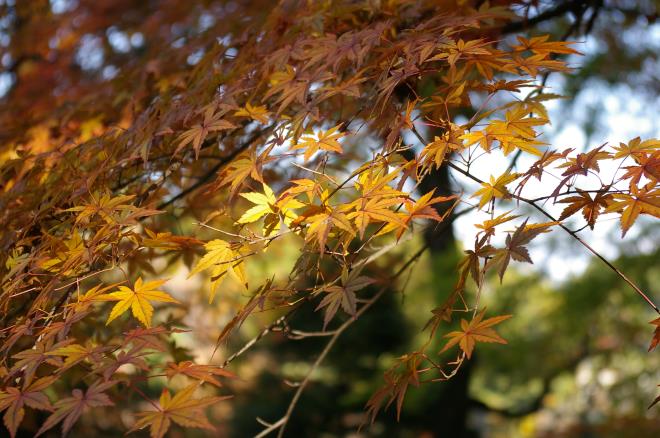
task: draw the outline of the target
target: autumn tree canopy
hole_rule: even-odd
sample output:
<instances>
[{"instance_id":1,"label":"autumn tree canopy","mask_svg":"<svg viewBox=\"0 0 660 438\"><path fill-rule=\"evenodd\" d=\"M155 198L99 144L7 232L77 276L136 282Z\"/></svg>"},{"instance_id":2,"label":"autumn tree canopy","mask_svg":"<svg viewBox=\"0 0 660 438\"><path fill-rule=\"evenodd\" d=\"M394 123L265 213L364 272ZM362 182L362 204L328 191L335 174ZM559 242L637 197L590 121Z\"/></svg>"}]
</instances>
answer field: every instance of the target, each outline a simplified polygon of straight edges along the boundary
<instances>
[{"instance_id":1,"label":"autumn tree canopy","mask_svg":"<svg viewBox=\"0 0 660 438\"><path fill-rule=\"evenodd\" d=\"M123 431L149 429L152 438L161 438L175 427L214 429L204 411L219 402L232 404L225 382L245 378L230 366L235 359L272 332L283 332L292 340L314 336L324 346L278 418L263 421L263 434L284 435L310 377L345 331L387 294L402 293L420 255L446 243L444 236L467 212L480 211L482 218L455 271L454 285L440 306L427 309L426 341L397 359L366 406L367 424L391 405L399 416L408 387L443 382L454 377L479 349L507 342L497 331L512 315L491 313L479 302L486 277L502 279L513 264L533 263L527 244L543 233L558 233L577 242L629 285L629 291L658 313L651 295L589 245L589 234L604 217L618 219L623 237L643 218L660 218L660 139L636 137L623 142L597 142L588 150L549 144L541 130L551 122L544 103L562 97L544 88L548 74L572 74L565 56L580 54L576 43L538 32L534 24L571 12L581 20L574 26L589 26L591 1L565 1L546 8L537 1L394 0L372 1L132 1L4 1L0 26L4 91L0 106L0 312L0 406L10 435L68 433L95 410L119 419L119 410L135 408ZM202 279L209 305L223 301L226 288L239 288L244 298L229 320L220 323L213 363L199 363L177 351L173 338L187 330L184 321L191 298L168 288L172 265L184 263L191 281ZM245 346L226 352L225 345L254 314L268 314L271 322ZM271 275L254 267L277 257L278 244L296 255L287 276ZM287 322L307 304L313 306L317 332L300 331ZM489 174L474 173L474 166L495 156L508 158L506 167L491 166ZM647 334L651 351L660 341L660 321ZM449 172L476 188L462 191L448 180ZM162 391L154 398L148 387L161 381ZM413 252L400 250L406 242L418 242ZM521 157L534 157L533 165L521 166Z\"/></svg>"}]
</instances>

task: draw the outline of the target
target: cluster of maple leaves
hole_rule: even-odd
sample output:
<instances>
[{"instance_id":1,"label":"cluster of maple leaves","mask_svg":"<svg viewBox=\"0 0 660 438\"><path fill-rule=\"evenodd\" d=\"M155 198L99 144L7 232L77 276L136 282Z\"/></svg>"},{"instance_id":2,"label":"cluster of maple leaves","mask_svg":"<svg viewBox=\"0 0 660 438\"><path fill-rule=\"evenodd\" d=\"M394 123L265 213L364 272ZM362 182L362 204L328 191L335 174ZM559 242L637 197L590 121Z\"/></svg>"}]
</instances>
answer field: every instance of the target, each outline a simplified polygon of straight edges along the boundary
<instances>
[{"instance_id":1,"label":"cluster of maple leaves","mask_svg":"<svg viewBox=\"0 0 660 438\"><path fill-rule=\"evenodd\" d=\"M235 375L224 367L176 359L168 341L179 323L165 318L169 306L185 306L162 289L167 280L154 269L153 260L165 257L170 265L181 259L192 275L208 274L210 303L228 279L250 296L247 303L221 331L218 346L257 308L289 312L306 301L315 301L324 332L341 311L352 318L379 296L373 287L391 288L425 248L408 259L382 257L421 227L444 227L465 210L479 209L487 216L458 267L456 285L443 305L430 310L429 342L397 360L367 406L373 419L383 405L395 402L399 413L409 384L420 385L420 373L436 373L432 380L447 380L471 357L477 343L506 343L493 328L511 315L486 317L478 295L489 271L503 277L511 261L532 263L527 247L536 236L559 227L575 238L566 220L580 213L592 230L602 214L618 214L624 236L641 215L660 217L660 140L637 138L613 147L604 145L586 152L550 149L540 138L540 128L549 123L543 102L558 96L544 93L535 80L543 73L569 70L559 57L578 53L569 44L542 36L499 41L500 26L513 18L508 1L476 8L460 1L438 14L435 2L349 2L337 1L273 6L222 12L252 17L237 30L216 25L176 47L161 45L160 50L180 56L207 47L195 66L182 67L155 50L152 59L110 82L118 96L108 108L98 109L89 100L73 106L67 100L30 120L31 128L13 136L0 151L1 282L0 405L9 433L14 437L28 409L49 412L37 435L59 424L66 435L85 411L120 404L116 387L125 388L154 406L140 413L130 430L149 427L153 438L163 438L173 422L184 427L212 428L203 409L228 397L208 394ZM256 286L245 270L252 257L268 257L267 247L288 236L296 238L302 253L287 281L268 280ZM443 166L480 186L475 192L436 196L434 191L419 193L420 181ZM197 220L214 235L210 238L172 234L164 214ZM188 383L172 396L166 386L157 402L140 390L148 379L184 376ZM492 153L512 158L512 165L483 179L471 172L471 163ZM440 363L430 350L439 331L447 340L440 353L453 352L456 358ZM471 106L476 95L485 102L465 124L457 121L455 110ZM534 179L548 184L547 197L526 198L525 185ZM512 212L520 204L530 205L546 218L537 224ZM521 153L538 157L528 169L518 169L513 165ZM444 326L457 312L465 316L456 331ZM558 218L544 209L547 202L564 207ZM602 163L613 162L618 171L601 177ZM587 189L580 185L596 174L601 186ZM496 217L495 205L509 205L513 209ZM403 133L415 135L418 145L404 144ZM417 94L426 82L434 85L427 95ZM219 41L233 33L235 42ZM108 275L124 273L122 282ZM478 293L467 286L471 277ZM523 99L514 96L531 89ZM652 348L660 339L657 329Z\"/></svg>"}]
</instances>

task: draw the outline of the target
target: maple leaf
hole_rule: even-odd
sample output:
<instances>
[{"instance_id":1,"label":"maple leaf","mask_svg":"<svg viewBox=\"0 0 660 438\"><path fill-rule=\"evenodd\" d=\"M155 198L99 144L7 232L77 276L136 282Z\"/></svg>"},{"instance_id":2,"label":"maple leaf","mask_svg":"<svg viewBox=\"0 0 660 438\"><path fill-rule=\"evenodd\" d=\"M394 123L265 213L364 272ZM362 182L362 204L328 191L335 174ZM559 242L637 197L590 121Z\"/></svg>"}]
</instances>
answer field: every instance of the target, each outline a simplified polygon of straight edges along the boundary
<instances>
[{"instance_id":1,"label":"maple leaf","mask_svg":"<svg viewBox=\"0 0 660 438\"><path fill-rule=\"evenodd\" d=\"M460 275L459 282L455 290L462 290L467 279L468 274L470 274L477 285L481 285L483 279L480 273L480 263L479 258L485 258L493 255L496 251L491 245L485 244L488 240L489 235L487 234L480 239L475 239L475 246L474 250L465 250L466 257L461 260L458 267Z\"/></svg>"},{"instance_id":2,"label":"maple leaf","mask_svg":"<svg viewBox=\"0 0 660 438\"><path fill-rule=\"evenodd\" d=\"M294 185L285 190L284 194L291 196L296 196L302 194L306 194L309 202L311 203L316 196L320 197L324 202L327 200L328 194L327 190L324 191L322 185L318 181L307 179L297 179L289 181Z\"/></svg>"},{"instance_id":3,"label":"maple leaf","mask_svg":"<svg viewBox=\"0 0 660 438\"><path fill-rule=\"evenodd\" d=\"M404 193L389 186L388 183L397 177L397 172L393 172L383 175L376 172L366 172L359 175L356 185L356 188L361 192L361 196L348 204L341 207L340 210L344 212L348 212L347 217L353 220L360 234L360 238L364 238L364 232L371 221L379 221L389 223L395 223L401 226L406 226L402 216L390 208L403 202L405 198L402 197Z\"/></svg>"},{"instance_id":4,"label":"maple leaf","mask_svg":"<svg viewBox=\"0 0 660 438\"><path fill-rule=\"evenodd\" d=\"M223 169L217 180L217 185L221 187L228 184L230 185L230 193L232 198L248 177L250 177L256 181L264 183L262 175L262 166L269 160L268 156L274 145L268 147L257 156L255 149L244 152L226 166Z\"/></svg>"},{"instance_id":5,"label":"maple leaf","mask_svg":"<svg viewBox=\"0 0 660 438\"><path fill-rule=\"evenodd\" d=\"M97 372L102 372L103 376L106 381L110 379L114 374L120 374L116 372L124 365L128 365L129 364L138 369L145 371L149 371L150 367L149 366L143 357L149 353L143 351L145 345L137 345L132 347L129 351L121 351L114 357L108 357L102 365L94 370Z\"/></svg>"},{"instance_id":6,"label":"maple leaf","mask_svg":"<svg viewBox=\"0 0 660 438\"><path fill-rule=\"evenodd\" d=\"M167 368L165 371L166 376L170 379L177 375L185 375L201 382L208 382L218 387L222 386L221 382L213 376L220 376L228 378L236 378L237 376L233 373L218 366L206 365L199 365L189 361L182 361L177 364L175 363L169 363Z\"/></svg>"},{"instance_id":7,"label":"maple leaf","mask_svg":"<svg viewBox=\"0 0 660 438\"><path fill-rule=\"evenodd\" d=\"M495 251L493 256L486 265L486 269L493 267L499 267L498 271L501 281L511 259L522 262L533 263L525 246L527 244L538 235L546 231L548 227L555 223L543 224L539 226L527 226L527 219L516 230L513 234L508 234L505 241L505 247Z\"/></svg>"},{"instance_id":8,"label":"maple leaf","mask_svg":"<svg viewBox=\"0 0 660 438\"><path fill-rule=\"evenodd\" d=\"M546 54L539 53L526 57L514 55L513 60L515 64L519 69L533 77L537 76L540 70L543 71L553 70L560 71L568 71L569 69L563 61L549 59Z\"/></svg>"},{"instance_id":9,"label":"maple leaf","mask_svg":"<svg viewBox=\"0 0 660 438\"><path fill-rule=\"evenodd\" d=\"M248 284L245 269L244 258L237 249L236 246L220 239L215 239L205 244L206 253L189 274L188 278L206 269L210 269L212 282L209 302L212 302L217 289L224 279L227 273L233 278L247 291Z\"/></svg>"},{"instance_id":10,"label":"maple leaf","mask_svg":"<svg viewBox=\"0 0 660 438\"><path fill-rule=\"evenodd\" d=\"M660 152L656 152L652 154L641 153L633 155L633 158L637 165L624 167L626 173L619 179L622 180L630 179L629 186L632 191L632 186L637 186L643 176L646 178L653 184L657 183L660 178Z\"/></svg>"},{"instance_id":11,"label":"maple leaf","mask_svg":"<svg viewBox=\"0 0 660 438\"><path fill-rule=\"evenodd\" d=\"M265 125L268 121L268 117L270 114L267 110L266 106L252 106L249 102L242 108L241 108L234 113L235 116L243 116L251 118Z\"/></svg>"},{"instance_id":12,"label":"maple leaf","mask_svg":"<svg viewBox=\"0 0 660 438\"><path fill-rule=\"evenodd\" d=\"M164 292L160 291L156 289L168 280L155 280L144 283L141 277L136 280L133 289L125 286L119 286L119 291L114 292L97 297L97 299L108 301L119 301L113 308L106 322L107 325L130 308L134 317L135 317L148 329L151 325L151 321L153 313L153 307L149 301L180 303Z\"/></svg>"},{"instance_id":13,"label":"maple leaf","mask_svg":"<svg viewBox=\"0 0 660 438\"><path fill-rule=\"evenodd\" d=\"M155 232L145 227L145 231L148 237L141 239L141 244L146 247L167 250L175 250L197 246L202 244L203 242L195 238L184 236L174 235L170 232Z\"/></svg>"},{"instance_id":14,"label":"maple leaf","mask_svg":"<svg viewBox=\"0 0 660 438\"><path fill-rule=\"evenodd\" d=\"M73 389L71 397L62 398L54 404L55 411L45 421L35 436L38 437L62 421L62 435L66 436L85 410L96 407L115 405L103 391L115 385L117 383L112 381L104 382L96 381L90 385L85 392L79 389Z\"/></svg>"},{"instance_id":15,"label":"maple leaf","mask_svg":"<svg viewBox=\"0 0 660 438\"><path fill-rule=\"evenodd\" d=\"M326 292L326 294L314 311L325 308L323 327L324 331L329 322L331 321L340 307L350 316L355 317L357 309L357 305L355 292L358 291L375 282L375 280L365 276L360 276L361 268L357 268L350 271L344 268L340 277L340 281L341 285L330 285L322 288L318 292Z\"/></svg>"},{"instance_id":16,"label":"maple leaf","mask_svg":"<svg viewBox=\"0 0 660 438\"><path fill-rule=\"evenodd\" d=\"M203 408L222 400L230 398L230 396L216 397L205 397L198 399L192 399L193 395L198 385L193 383L182 390L172 397L167 389L163 389L159 402L160 406L158 411L138 413L139 419L129 432L139 430L149 426L151 438L163 438L173 422L187 428L200 428L210 430L215 430L204 415Z\"/></svg>"},{"instance_id":17,"label":"maple leaf","mask_svg":"<svg viewBox=\"0 0 660 438\"><path fill-rule=\"evenodd\" d=\"M432 164L438 169L444 161L447 154L463 148L463 143L459 140L464 137L458 134L462 131L453 125L450 131L444 133L441 137L435 136L433 141L425 146L421 152L420 156L426 167L431 167Z\"/></svg>"},{"instance_id":18,"label":"maple leaf","mask_svg":"<svg viewBox=\"0 0 660 438\"><path fill-rule=\"evenodd\" d=\"M649 139L642 142L640 137L636 137L627 143L620 143L618 147L613 147L615 153L612 158L617 159L637 156L653 152L660 148L660 140L654 139Z\"/></svg>"},{"instance_id":19,"label":"maple leaf","mask_svg":"<svg viewBox=\"0 0 660 438\"><path fill-rule=\"evenodd\" d=\"M280 230L280 220L283 220L286 225L290 225L297 217L293 210L300 208L304 206L301 202L290 196L283 196L278 200L269 186L264 183L263 186L264 194L253 192L239 194L244 198L256 205L249 209L238 219L237 223L244 224L255 222L265 216L263 232L265 236L270 236Z\"/></svg>"},{"instance_id":20,"label":"maple leaf","mask_svg":"<svg viewBox=\"0 0 660 438\"><path fill-rule=\"evenodd\" d=\"M552 53L559 54L582 54L568 45L575 43L574 42L566 41L548 41L550 35L546 34L528 39L522 36L517 36L517 40L521 44L512 46L513 49L517 51L523 51L530 50L535 53L546 56Z\"/></svg>"},{"instance_id":21,"label":"maple leaf","mask_svg":"<svg viewBox=\"0 0 660 438\"><path fill-rule=\"evenodd\" d=\"M37 370L42 363L47 363L58 368L62 365L61 361L54 352L59 348L71 343L71 340L66 340L53 345L52 341L42 340L34 345L34 347L17 353L13 356L16 360L9 372L13 374L22 369L25 384L30 384Z\"/></svg>"},{"instance_id":22,"label":"maple leaf","mask_svg":"<svg viewBox=\"0 0 660 438\"><path fill-rule=\"evenodd\" d=\"M343 151L342 147L338 140L346 135L346 133L338 132L340 125L338 125L326 131L318 131L314 137L309 135L301 137L301 141L291 146L291 150L301 149L305 149L304 156L305 161L309 160L313 154L320 150L342 153Z\"/></svg>"},{"instance_id":23,"label":"maple leaf","mask_svg":"<svg viewBox=\"0 0 660 438\"><path fill-rule=\"evenodd\" d=\"M310 84L311 78L305 72L297 71L290 65L286 64L285 71L276 71L270 75L269 81L272 86L264 95L264 99L268 99L271 96L280 93L282 94L275 100L280 104L277 111L279 113L292 102L296 101L301 103L305 101ZM316 76L315 79L322 82L334 76L329 71L320 76Z\"/></svg>"},{"instance_id":24,"label":"maple leaf","mask_svg":"<svg viewBox=\"0 0 660 438\"><path fill-rule=\"evenodd\" d=\"M108 348L96 347L92 345L85 346L78 344L72 344L66 346L60 347L51 351L50 354L52 355L66 357L60 369L63 370L67 369L86 359L91 356L97 355Z\"/></svg>"},{"instance_id":25,"label":"maple leaf","mask_svg":"<svg viewBox=\"0 0 660 438\"><path fill-rule=\"evenodd\" d=\"M99 299L99 297L104 295L108 290L112 289L118 285L118 283L113 283L102 287L103 285L99 284L93 287L83 294L78 296L76 301L67 305L67 307L72 308L73 312L76 313L83 312L89 308L94 302L99 301L106 301L103 299Z\"/></svg>"},{"instance_id":26,"label":"maple leaf","mask_svg":"<svg viewBox=\"0 0 660 438\"><path fill-rule=\"evenodd\" d=\"M488 132L488 130L481 130L477 131L473 131L462 134L459 138L465 141L465 145L468 147L478 143L481 148L487 152L490 152L492 143L495 139L494 135Z\"/></svg>"},{"instance_id":27,"label":"maple leaf","mask_svg":"<svg viewBox=\"0 0 660 438\"><path fill-rule=\"evenodd\" d=\"M17 430L24 417L25 411L24 406L39 410L52 411L52 407L48 398L43 392L47 388L56 380L56 376L47 376L39 379L28 385L24 385L22 389L14 387L6 387L4 391L0 391L0 411L6 410L2 420L9 431L12 438L14 438Z\"/></svg>"},{"instance_id":28,"label":"maple leaf","mask_svg":"<svg viewBox=\"0 0 660 438\"><path fill-rule=\"evenodd\" d=\"M620 193L611 194L614 199L607 208L605 212L621 212L620 222L622 230L622 236L624 236L637 219L640 214L648 214L656 217L660 217L660 189L653 189L653 186L644 187L638 190L634 185L630 194Z\"/></svg>"},{"instance_id":29,"label":"maple leaf","mask_svg":"<svg viewBox=\"0 0 660 438\"><path fill-rule=\"evenodd\" d=\"M593 199L588 192L578 190L580 196L573 196L560 200L559 203L567 203L569 204L562 212L559 219L561 221L569 217L582 209L582 213L590 228L593 229L601 209L606 208L612 199L611 195L604 192L598 192Z\"/></svg>"},{"instance_id":30,"label":"maple leaf","mask_svg":"<svg viewBox=\"0 0 660 438\"><path fill-rule=\"evenodd\" d=\"M384 172L373 170L369 172L360 173L355 185L357 190L359 190L363 198L381 198L400 197L405 195L404 193L389 186L389 183L399 176L399 172L393 171L389 173L383 174ZM360 171L369 169L367 165L358 171Z\"/></svg>"},{"instance_id":31,"label":"maple leaf","mask_svg":"<svg viewBox=\"0 0 660 438\"><path fill-rule=\"evenodd\" d=\"M393 223L404 228L408 228L401 216L391 209L391 207L400 203L399 199L393 198L379 198L376 197L368 199L361 198L348 205L354 207L355 211L348 213L346 217L355 221L355 225L359 232L360 238L364 238L365 231L370 222L375 221L380 221L388 223Z\"/></svg>"},{"instance_id":32,"label":"maple leaf","mask_svg":"<svg viewBox=\"0 0 660 438\"><path fill-rule=\"evenodd\" d=\"M226 120L222 120L223 114L220 113L214 114L214 110L213 106L209 106L204 113L203 119L202 123L194 125L193 127L179 135L179 136L176 140L178 144L174 152L175 155L184 147L191 143L197 160L202 143L210 132L218 131L236 128L236 125Z\"/></svg>"},{"instance_id":33,"label":"maple leaf","mask_svg":"<svg viewBox=\"0 0 660 438\"><path fill-rule=\"evenodd\" d=\"M115 222L116 220L114 213L137 208L131 204L125 203L135 198L135 195L123 195L112 197L106 193L99 200L93 199L93 204L73 207L63 211L79 212L75 222L76 224L89 222L89 219L96 214L100 215L106 222L110 224Z\"/></svg>"},{"instance_id":34,"label":"maple leaf","mask_svg":"<svg viewBox=\"0 0 660 438\"><path fill-rule=\"evenodd\" d=\"M504 321L510 318L513 315L503 315L489 318L482 321L484 315L486 310L485 309L480 312L469 322L464 319L461 320L461 331L452 331L443 337L450 339L440 352L441 353L458 344L461 349L466 355L470 360L476 342L496 343L507 344L506 340L500 337L491 327Z\"/></svg>"},{"instance_id":35,"label":"maple leaf","mask_svg":"<svg viewBox=\"0 0 660 438\"><path fill-rule=\"evenodd\" d=\"M510 215L511 211L508 211L492 219L487 220L480 224L474 225L478 228L482 229L486 236L492 236L495 232L495 227L499 225L520 217L519 215Z\"/></svg>"},{"instance_id":36,"label":"maple leaf","mask_svg":"<svg viewBox=\"0 0 660 438\"><path fill-rule=\"evenodd\" d=\"M366 404L367 414L371 419L372 424L386 397L390 396L385 408L387 408L396 400L397 422L400 418L400 415L407 390L411 384L416 387L420 386L419 372L418 368L420 363L423 358L423 354L418 351L413 353L404 355L398 358L396 364L384 374L386 384L372 395Z\"/></svg>"},{"instance_id":37,"label":"maple leaf","mask_svg":"<svg viewBox=\"0 0 660 438\"><path fill-rule=\"evenodd\" d=\"M124 345L127 345L131 342L136 350L149 349L165 352L167 351L167 346L159 337L159 335L182 332L184 330L174 329L169 330L164 327L158 327L148 328L138 327L128 331L123 334Z\"/></svg>"},{"instance_id":38,"label":"maple leaf","mask_svg":"<svg viewBox=\"0 0 660 438\"><path fill-rule=\"evenodd\" d=\"M490 177L490 183L482 183L482 188L476 191L471 197L476 197L480 196L479 207L480 209L493 199L496 198L501 198L506 199L511 195L505 186L519 177L519 174L506 172L495 179L494 175Z\"/></svg>"},{"instance_id":39,"label":"maple leaf","mask_svg":"<svg viewBox=\"0 0 660 438\"><path fill-rule=\"evenodd\" d=\"M60 241L56 242L59 247L56 255L40 263L40 267L52 272L59 272L65 275L73 273L77 270L81 270L81 266L72 269L76 264L87 260L89 254L85 245L85 242L79 232L73 232L70 238L62 242ZM59 248L64 248L60 251Z\"/></svg>"},{"instance_id":40,"label":"maple leaf","mask_svg":"<svg viewBox=\"0 0 660 438\"><path fill-rule=\"evenodd\" d=\"M586 176L590 170L600 171L599 161L605 159L610 159L612 154L601 150L605 145L602 145L586 153L580 153L574 158L570 158L564 163L557 166L559 168L567 168L562 174L562 176L568 176L581 175Z\"/></svg>"},{"instance_id":41,"label":"maple leaf","mask_svg":"<svg viewBox=\"0 0 660 438\"><path fill-rule=\"evenodd\" d=\"M379 234L385 234L393 230L397 230L396 238L399 240L410 224L416 219L428 219L441 222L451 213L456 203L445 210L442 216L438 214L437 210L431 206L442 202L447 202L457 198L456 195L432 197L436 190L434 189L420 197L416 202L409 199L404 200L404 204L407 214L400 215L403 223L395 222L389 222Z\"/></svg>"},{"instance_id":42,"label":"maple leaf","mask_svg":"<svg viewBox=\"0 0 660 438\"><path fill-rule=\"evenodd\" d=\"M533 128L537 126L546 124L548 120L535 117L529 117L529 111L524 107L518 107L510 110L505 113L505 120L494 120L488 126L486 131L494 137L500 144L503 152L505 156L509 154L516 148L535 155L541 156L543 154L536 148L546 143L536 140L537 135Z\"/></svg>"},{"instance_id":43,"label":"maple leaf","mask_svg":"<svg viewBox=\"0 0 660 438\"><path fill-rule=\"evenodd\" d=\"M262 184L264 193L251 192L249 193L242 193L239 195L256 205L247 211L236 221L240 224L245 224L255 222L265 215L276 213L275 205L277 201L273 191L267 184Z\"/></svg>"},{"instance_id":44,"label":"maple leaf","mask_svg":"<svg viewBox=\"0 0 660 438\"><path fill-rule=\"evenodd\" d=\"M319 206L313 205L303 212L291 225L295 227L304 223L308 224L305 236L305 241L316 241L321 255L325 253L326 242L334 226L337 230L342 230L353 238L355 234L352 224L346 215L334 209L326 204Z\"/></svg>"},{"instance_id":45,"label":"maple leaf","mask_svg":"<svg viewBox=\"0 0 660 438\"><path fill-rule=\"evenodd\" d=\"M430 338L434 337L436 332L442 321L450 322L453 312L454 312L453 307L456 299L459 295L459 289L455 288L451 295L447 298L443 304L432 309L431 312L433 316L429 319L423 328L423 332L430 328Z\"/></svg>"},{"instance_id":46,"label":"maple leaf","mask_svg":"<svg viewBox=\"0 0 660 438\"><path fill-rule=\"evenodd\" d=\"M465 41L462 38L457 41L451 40L445 43L438 45L438 49L442 51L438 54L428 59L428 61L446 60L453 69L458 61L462 57L478 55L490 55L490 51L484 47L491 43L483 39L477 39Z\"/></svg>"}]
</instances>

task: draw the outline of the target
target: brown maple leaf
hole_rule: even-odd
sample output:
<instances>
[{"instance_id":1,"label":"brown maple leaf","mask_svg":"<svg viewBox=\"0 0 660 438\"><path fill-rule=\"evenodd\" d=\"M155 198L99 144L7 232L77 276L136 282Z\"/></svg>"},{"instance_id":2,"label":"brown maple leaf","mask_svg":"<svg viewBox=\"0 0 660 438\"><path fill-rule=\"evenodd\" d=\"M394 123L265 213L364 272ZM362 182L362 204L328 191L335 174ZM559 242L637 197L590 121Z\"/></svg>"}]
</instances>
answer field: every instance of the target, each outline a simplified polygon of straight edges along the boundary
<instances>
[{"instance_id":1,"label":"brown maple leaf","mask_svg":"<svg viewBox=\"0 0 660 438\"><path fill-rule=\"evenodd\" d=\"M3 421L9 431L12 438L14 438L18 428L24 417L25 413L24 405L39 410L53 411L48 398L43 392L46 388L52 385L57 378L53 376L48 376L37 380L30 385L24 385L22 389L15 387L7 387L4 391L0 391L0 411L6 410Z\"/></svg>"},{"instance_id":2,"label":"brown maple leaf","mask_svg":"<svg viewBox=\"0 0 660 438\"><path fill-rule=\"evenodd\" d=\"M559 203L565 203L570 204L564 209L559 218L560 221L564 220L577 212L581 210L584 218L591 229L593 229L597 219L601 210L607 207L608 203L612 200L612 196L604 191L599 191L593 199L589 193L578 190L579 194L578 196L573 196L560 200Z\"/></svg>"},{"instance_id":3,"label":"brown maple leaf","mask_svg":"<svg viewBox=\"0 0 660 438\"><path fill-rule=\"evenodd\" d=\"M54 406L55 410L45 421L35 436L36 438L62 421L62 436L67 435L84 411L90 408L115 405L103 391L117 383L113 381L104 382L96 381L84 392L79 389L73 389L71 397L62 398L56 402Z\"/></svg>"}]
</instances>

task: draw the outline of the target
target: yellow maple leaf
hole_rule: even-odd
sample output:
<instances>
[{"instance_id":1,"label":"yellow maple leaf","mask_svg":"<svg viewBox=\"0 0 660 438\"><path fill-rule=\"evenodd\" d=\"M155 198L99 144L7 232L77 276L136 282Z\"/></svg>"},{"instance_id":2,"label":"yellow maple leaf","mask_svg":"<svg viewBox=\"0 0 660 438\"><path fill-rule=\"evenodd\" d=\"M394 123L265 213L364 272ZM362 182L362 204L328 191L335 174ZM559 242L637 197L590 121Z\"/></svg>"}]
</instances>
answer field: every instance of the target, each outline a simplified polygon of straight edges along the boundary
<instances>
[{"instance_id":1,"label":"yellow maple leaf","mask_svg":"<svg viewBox=\"0 0 660 438\"><path fill-rule=\"evenodd\" d=\"M529 111L524 107L517 107L506 112L505 116L505 120L495 120L488 125L486 129L487 133L492 135L500 144L503 152L505 156L509 154L516 148L540 157L541 153L537 148L546 143L536 140L537 135L533 127L546 124L547 120L536 117L529 117Z\"/></svg>"},{"instance_id":2,"label":"yellow maple leaf","mask_svg":"<svg viewBox=\"0 0 660 438\"><path fill-rule=\"evenodd\" d=\"M639 156L645 153L651 153L660 148L660 140L656 139L649 139L642 142L640 136L630 140L627 144L621 142L618 147L613 147L615 154L611 157L615 159Z\"/></svg>"},{"instance_id":3,"label":"yellow maple leaf","mask_svg":"<svg viewBox=\"0 0 660 438\"><path fill-rule=\"evenodd\" d=\"M263 189L264 193L251 192L249 193L242 193L239 195L256 205L246 211L237 221L240 224L245 224L255 222L265 215L276 212L275 205L277 201L273 191L267 184L263 183Z\"/></svg>"},{"instance_id":4,"label":"yellow maple leaf","mask_svg":"<svg viewBox=\"0 0 660 438\"><path fill-rule=\"evenodd\" d=\"M347 134L338 131L340 125L338 125L326 131L320 131L314 136L309 135L301 137L301 141L290 147L294 150L299 149L305 149L304 156L305 161L309 160L313 154L320 150L331 151L339 153L343 152L342 146L337 140L345 136Z\"/></svg>"},{"instance_id":5,"label":"yellow maple leaf","mask_svg":"<svg viewBox=\"0 0 660 438\"><path fill-rule=\"evenodd\" d=\"M303 207L305 205L291 196L285 196L278 200L271 188L264 182L263 187L264 193L251 192L239 194L244 198L256 205L249 209L238 219L237 223L242 224L246 224L255 222L265 216L263 232L265 236L269 236L280 230L280 220L283 220L287 226L298 217L292 210Z\"/></svg>"},{"instance_id":6,"label":"yellow maple leaf","mask_svg":"<svg viewBox=\"0 0 660 438\"><path fill-rule=\"evenodd\" d=\"M155 280L144 283L141 277L136 280L133 289L125 286L119 286L119 291L99 296L95 299L107 301L119 301L113 308L106 322L107 325L130 308L134 317L135 317L148 329L151 325L151 320L153 313L153 307L149 301L180 303L165 292L156 289L168 280Z\"/></svg>"},{"instance_id":7,"label":"yellow maple leaf","mask_svg":"<svg viewBox=\"0 0 660 438\"><path fill-rule=\"evenodd\" d=\"M234 113L235 116L241 116L248 117L261 123L265 125L268 121L268 117L270 114L267 110L266 106L252 106L249 102L242 108L241 108Z\"/></svg>"},{"instance_id":8,"label":"yellow maple leaf","mask_svg":"<svg viewBox=\"0 0 660 438\"><path fill-rule=\"evenodd\" d=\"M425 167L432 167L434 164L436 168L440 168L447 154L462 148L463 146L459 136L457 134L459 130L451 130L453 131L444 133L441 137L435 136L433 141L424 147L421 153L421 157Z\"/></svg>"},{"instance_id":9,"label":"yellow maple leaf","mask_svg":"<svg viewBox=\"0 0 660 438\"><path fill-rule=\"evenodd\" d=\"M218 186L230 185L230 194L232 198L238 190L244 183L249 176L256 181L263 183L262 170L263 164L269 161L269 156L270 152L274 146L272 144L266 148L257 156L255 148L244 152L235 159L230 162L222 171L219 176L217 182Z\"/></svg>"},{"instance_id":10,"label":"yellow maple leaf","mask_svg":"<svg viewBox=\"0 0 660 438\"><path fill-rule=\"evenodd\" d=\"M96 350L92 345L85 346L78 344L73 344L55 349L50 352L51 355L65 357L65 360L62 366L62 369L66 369L82 361L92 354Z\"/></svg>"},{"instance_id":11,"label":"yellow maple leaf","mask_svg":"<svg viewBox=\"0 0 660 438\"><path fill-rule=\"evenodd\" d=\"M482 183L482 188L476 191L471 197L480 197L479 207L480 209L494 198L505 198L509 196L509 192L506 188L506 185L517 179L519 175L516 173L512 173L507 172L496 178L490 176L490 183Z\"/></svg>"},{"instance_id":12,"label":"yellow maple leaf","mask_svg":"<svg viewBox=\"0 0 660 438\"><path fill-rule=\"evenodd\" d=\"M508 222L521 216L517 215L508 215L513 210L510 210L492 219L487 220L480 224L475 224L476 227L481 229L488 235L493 235L495 231L495 226Z\"/></svg>"},{"instance_id":13,"label":"yellow maple leaf","mask_svg":"<svg viewBox=\"0 0 660 438\"><path fill-rule=\"evenodd\" d=\"M400 214L391 209L401 201L397 198L385 198L373 197L368 199L360 198L347 206L351 208L355 208L355 211L351 212L346 215L347 218L354 221L355 225L359 232L360 238L363 238L366 228L371 222L378 221L388 223L394 223L403 228L408 228Z\"/></svg>"},{"instance_id":14,"label":"yellow maple leaf","mask_svg":"<svg viewBox=\"0 0 660 438\"><path fill-rule=\"evenodd\" d=\"M523 52L528 50L540 55L547 56L552 53L559 54L582 54L576 50L568 46L575 42L565 41L549 41L550 35L546 34L528 39L522 36L517 36L518 43L520 44L511 46L514 50Z\"/></svg>"},{"instance_id":15,"label":"yellow maple leaf","mask_svg":"<svg viewBox=\"0 0 660 438\"><path fill-rule=\"evenodd\" d=\"M205 245L206 253L187 277L189 278L205 269L210 269L212 282L209 302L213 301L217 288L228 274L246 289L248 285L247 281L243 256L227 242L220 239L216 239L209 242Z\"/></svg>"},{"instance_id":16,"label":"yellow maple leaf","mask_svg":"<svg viewBox=\"0 0 660 438\"><path fill-rule=\"evenodd\" d=\"M459 137L460 139L465 141L466 146L471 146L478 143L481 148L487 152L490 152L492 143L494 139L494 137L486 131L472 131L464 134Z\"/></svg>"}]
</instances>

